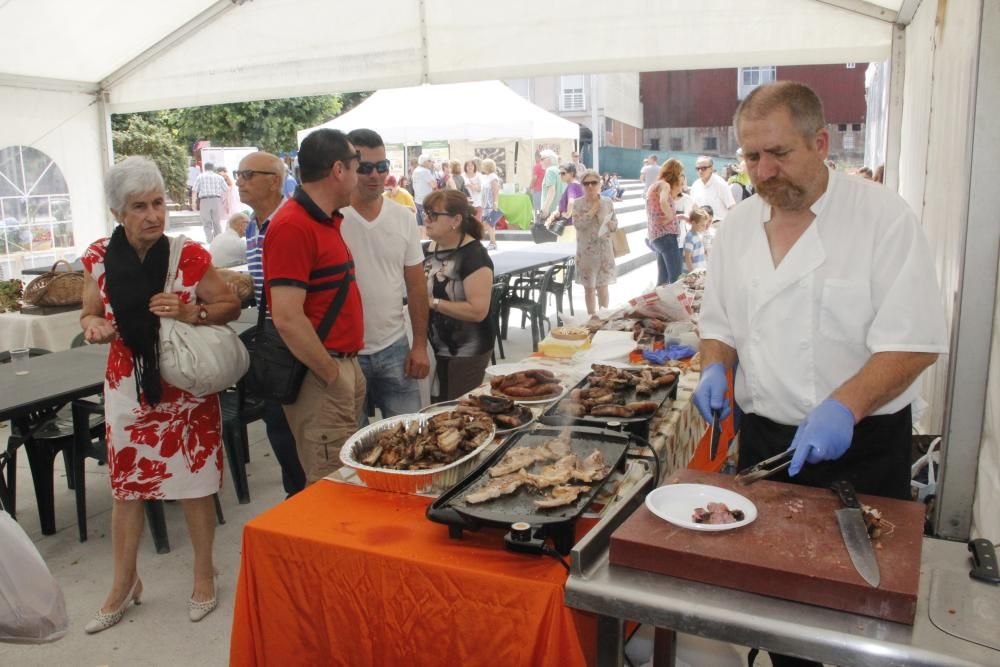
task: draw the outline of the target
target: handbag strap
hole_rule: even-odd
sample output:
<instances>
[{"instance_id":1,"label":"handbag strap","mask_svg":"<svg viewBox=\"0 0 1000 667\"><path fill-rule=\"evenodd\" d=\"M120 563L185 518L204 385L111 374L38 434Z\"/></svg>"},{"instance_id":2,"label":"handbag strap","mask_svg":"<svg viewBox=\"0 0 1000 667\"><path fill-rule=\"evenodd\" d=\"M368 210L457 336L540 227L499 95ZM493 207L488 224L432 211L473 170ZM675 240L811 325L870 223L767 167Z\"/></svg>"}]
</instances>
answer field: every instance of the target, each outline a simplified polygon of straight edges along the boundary
<instances>
[{"instance_id":1,"label":"handbag strap","mask_svg":"<svg viewBox=\"0 0 1000 667\"><path fill-rule=\"evenodd\" d=\"M332 327L347 298L350 284L355 281L355 276L351 271L355 266L353 260L348 261L333 268L342 270L346 275L337 282L337 292L324 315L316 332L321 342L325 339ZM266 287L262 289L261 300L258 317L257 330L262 332L267 310L267 291Z\"/></svg>"},{"instance_id":2,"label":"handbag strap","mask_svg":"<svg viewBox=\"0 0 1000 667\"><path fill-rule=\"evenodd\" d=\"M180 259L184 245L188 238L182 234L174 238L169 237L170 251L167 274L164 288L164 292L171 293L172 286L176 278Z\"/></svg>"}]
</instances>

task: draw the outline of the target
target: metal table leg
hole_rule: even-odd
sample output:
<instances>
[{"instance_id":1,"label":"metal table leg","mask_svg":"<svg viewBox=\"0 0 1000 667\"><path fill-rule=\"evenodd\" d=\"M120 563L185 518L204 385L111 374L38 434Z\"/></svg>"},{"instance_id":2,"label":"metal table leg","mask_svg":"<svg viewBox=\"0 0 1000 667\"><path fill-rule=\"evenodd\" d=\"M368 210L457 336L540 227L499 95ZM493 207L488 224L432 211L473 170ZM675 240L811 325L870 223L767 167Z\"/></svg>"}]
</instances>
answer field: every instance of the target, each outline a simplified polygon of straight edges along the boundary
<instances>
[{"instance_id":1,"label":"metal table leg","mask_svg":"<svg viewBox=\"0 0 1000 667\"><path fill-rule=\"evenodd\" d=\"M599 614L597 621L597 667L622 667L624 656L624 620Z\"/></svg>"},{"instance_id":2,"label":"metal table leg","mask_svg":"<svg viewBox=\"0 0 1000 667\"><path fill-rule=\"evenodd\" d=\"M656 627L654 631L653 658L652 663L653 667L674 667L676 663L677 643L677 635L675 631L668 629Z\"/></svg>"}]
</instances>

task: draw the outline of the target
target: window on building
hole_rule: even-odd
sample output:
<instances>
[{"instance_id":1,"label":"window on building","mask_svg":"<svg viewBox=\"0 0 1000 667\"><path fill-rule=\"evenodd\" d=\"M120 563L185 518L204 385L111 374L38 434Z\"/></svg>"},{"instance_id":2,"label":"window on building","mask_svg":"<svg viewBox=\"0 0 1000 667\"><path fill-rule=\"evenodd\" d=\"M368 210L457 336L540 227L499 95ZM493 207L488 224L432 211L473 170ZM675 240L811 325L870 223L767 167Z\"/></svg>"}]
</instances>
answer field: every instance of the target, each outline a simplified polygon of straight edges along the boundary
<instances>
[{"instance_id":1,"label":"window on building","mask_svg":"<svg viewBox=\"0 0 1000 667\"><path fill-rule=\"evenodd\" d=\"M756 66L739 68L738 77L738 95L739 99L743 99L754 89L760 85L776 80L776 66Z\"/></svg>"},{"instance_id":2,"label":"window on building","mask_svg":"<svg viewBox=\"0 0 1000 667\"><path fill-rule=\"evenodd\" d=\"M650 139L650 150L656 151L660 150L660 137L654 137Z\"/></svg>"},{"instance_id":3,"label":"window on building","mask_svg":"<svg viewBox=\"0 0 1000 667\"><path fill-rule=\"evenodd\" d=\"M614 119L607 117L605 117L605 132L614 132Z\"/></svg>"},{"instance_id":4,"label":"window on building","mask_svg":"<svg viewBox=\"0 0 1000 667\"><path fill-rule=\"evenodd\" d=\"M856 65L856 63L852 63L854 62L850 63L846 63L846 69L854 69Z\"/></svg>"},{"instance_id":5,"label":"window on building","mask_svg":"<svg viewBox=\"0 0 1000 667\"><path fill-rule=\"evenodd\" d=\"M841 132L846 132L847 130L847 124L838 124L838 131Z\"/></svg>"},{"instance_id":6,"label":"window on building","mask_svg":"<svg viewBox=\"0 0 1000 667\"><path fill-rule=\"evenodd\" d=\"M59 167L48 155L34 148L26 146L8 146L0 150L0 273L9 277L24 269L51 263L63 255L57 249L74 247L73 220L68 187Z\"/></svg>"},{"instance_id":7,"label":"window on building","mask_svg":"<svg viewBox=\"0 0 1000 667\"><path fill-rule=\"evenodd\" d=\"M703 150L707 152L710 151L718 151L718 138L716 137L708 136L703 138Z\"/></svg>"},{"instance_id":8,"label":"window on building","mask_svg":"<svg viewBox=\"0 0 1000 667\"><path fill-rule=\"evenodd\" d=\"M584 84L584 75L560 76L560 98L559 107L560 111L586 111L586 104Z\"/></svg>"},{"instance_id":9,"label":"window on building","mask_svg":"<svg viewBox=\"0 0 1000 667\"><path fill-rule=\"evenodd\" d=\"M855 132L860 132L862 129L862 125L859 123L853 123L851 129Z\"/></svg>"},{"instance_id":10,"label":"window on building","mask_svg":"<svg viewBox=\"0 0 1000 667\"><path fill-rule=\"evenodd\" d=\"M670 140L670 150L673 152L679 152L684 150L684 145L683 138L679 137L671 137Z\"/></svg>"},{"instance_id":11,"label":"window on building","mask_svg":"<svg viewBox=\"0 0 1000 667\"><path fill-rule=\"evenodd\" d=\"M855 135L852 133L845 133L843 136L842 146L844 151L853 151L855 148Z\"/></svg>"}]
</instances>

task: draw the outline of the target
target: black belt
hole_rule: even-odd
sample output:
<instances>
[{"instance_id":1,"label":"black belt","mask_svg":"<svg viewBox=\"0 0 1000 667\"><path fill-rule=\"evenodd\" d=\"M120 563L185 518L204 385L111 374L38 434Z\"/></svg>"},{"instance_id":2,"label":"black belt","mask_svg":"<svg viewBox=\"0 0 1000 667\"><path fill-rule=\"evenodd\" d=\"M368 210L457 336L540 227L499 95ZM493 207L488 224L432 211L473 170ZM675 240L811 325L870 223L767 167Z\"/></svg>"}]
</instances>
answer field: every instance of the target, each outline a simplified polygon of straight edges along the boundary
<instances>
[{"instance_id":1,"label":"black belt","mask_svg":"<svg viewBox=\"0 0 1000 667\"><path fill-rule=\"evenodd\" d=\"M337 358L353 358L358 356L358 352L343 352L328 350L327 351L330 357Z\"/></svg>"}]
</instances>

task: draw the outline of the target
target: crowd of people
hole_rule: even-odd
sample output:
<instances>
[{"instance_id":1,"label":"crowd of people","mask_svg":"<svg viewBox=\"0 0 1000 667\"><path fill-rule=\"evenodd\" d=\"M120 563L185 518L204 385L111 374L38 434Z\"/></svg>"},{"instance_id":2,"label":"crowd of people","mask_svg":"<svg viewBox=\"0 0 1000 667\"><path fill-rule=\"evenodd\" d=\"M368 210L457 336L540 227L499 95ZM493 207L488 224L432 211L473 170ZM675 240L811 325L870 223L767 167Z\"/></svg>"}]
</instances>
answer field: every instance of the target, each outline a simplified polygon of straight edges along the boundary
<instances>
[{"instance_id":1,"label":"crowd of people","mask_svg":"<svg viewBox=\"0 0 1000 667\"><path fill-rule=\"evenodd\" d=\"M896 195L829 169L824 162L828 143L817 98L801 84L762 85L743 102L737 120L746 155L724 180L706 155L697 159L698 179L688 191L682 163L650 156L642 170L650 245L656 253L659 284L706 266L709 225L721 223L702 311L703 373L693 400L704 416L725 409L726 373L734 371L743 432L740 468L790 447L798 449L788 474L813 485L852 475L859 491L903 497L907 488L909 409L915 377L947 347L942 314L922 301L936 289L917 221ZM439 400L451 400L480 385L495 341L489 317L494 271L484 238L492 228L500 186L494 161L446 162L441 170L424 154L412 172L413 198L390 172L385 145L376 131L320 129L304 138L298 156L299 184L288 193L288 166L275 155L257 151L242 158L233 185L250 216L231 215L225 232L212 237L213 253L223 257L228 243L246 237L246 258L258 302L293 355L309 369L294 402L266 402L263 421L289 496L338 470L340 448L377 407L384 418L421 409L420 383L435 366ZM184 241L174 281L165 286L172 241L165 235L167 215L164 181L153 161L133 156L111 168L106 177L107 200L118 225L110 237L92 243L84 254L85 280L81 325L87 342L110 344L105 386L109 475L112 488L113 579L106 601L85 629L93 634L114 626L144 592L136 561L146 499L177 499L184 508L195 556L188 616L198 622L218 606L212 550L215 523L212 497L222 483L221 413L217 395L196 397L161 378L157 344L160 321L170 317L193 325L224 324L238 318L241 305L199 243ZM545 149L538 156L536 203L541 220L574 230L578 281L584 288L588 314L606 305L616 266L609 236L618 226L612 200L622 192L613 179ZM203 218L216 231L228 185L208 164L193 186ZM778 265L796 275L772 301L754 302L747 290L771 280ZM888 459L866 444L892 437L892 456ZM822 305L823 317L790 322L787 313L816 312ZM860 238L875 255L860 259L850 245ZM750 319L772 339L748 336ZM775 136L788 146L786 158L770 142ZM818 350L790 361L789 349ZM860 209L892 224L871 224ZM792 119L792 109L807 108L806 119ZM755 191L759 196L737 207L736 201ZM826 263L811 260L826 246ZM421 248L421 226L430 246Z\"/></svg>"}]
</instances>

